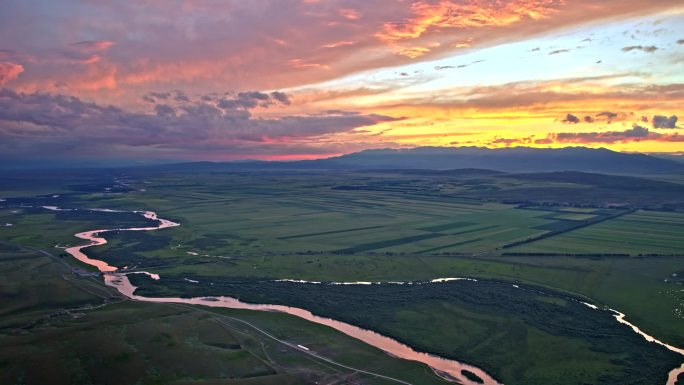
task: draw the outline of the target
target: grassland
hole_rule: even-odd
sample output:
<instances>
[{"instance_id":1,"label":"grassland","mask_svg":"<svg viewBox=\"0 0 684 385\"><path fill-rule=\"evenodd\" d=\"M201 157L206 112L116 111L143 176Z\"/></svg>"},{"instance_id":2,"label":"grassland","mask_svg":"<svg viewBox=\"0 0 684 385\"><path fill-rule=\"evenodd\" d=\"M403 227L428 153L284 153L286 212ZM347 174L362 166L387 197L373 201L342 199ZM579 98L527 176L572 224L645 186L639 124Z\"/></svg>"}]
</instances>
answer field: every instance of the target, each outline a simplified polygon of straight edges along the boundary
<instances>
[{"instance_id":1,"label":"grassland","mask_svg":"<svg viewBox=\"0 0 684 385\"><path fill-rule=\"evenodd\" d=\"M157 283L144 276L135 276L133 281L141 287L140 292L147 296L228 294L250 302L272 302L303 307L320 314L375 330L403 341L422 350L476 364L510 384L613 384L622 383L641 384L664 383L668 370L680 364L681 356L647 342L628 327L616 325L610 312L593 310L568 296L524 285L513 286L509 283L488 280L406 285L324 285L223 279L217 276L206 277L212 284L193 284L183 280L163 279Z\"/></svg>"},{"instance_id":2,"label":"grassland","mask_svg":"<svg viewBox=\"0 0 684 385\"><path fill-rule=\"evenodd\" d=\"M519 209L512 205L468 199L387 192L335 189L339 180L320 180L313 187L308 177L294 174L254 180L253 176L228 176L215 182L230 183L230 188L221 184L194 188L189 184L179 186L178 181L153 181L145 186L149 193L133 196L141 205L159 207L171 218L178 218L190 225L173 233L176 249L163 251L166 256L180 257L192 253L219 255L260 255L292 253L381 254L463 254L494 253L507 244L541 235L566 224L577 225L582 219L612 215L616 210L604 210L590 215L539 209L533 210ZM171 193L180 187L184 187L184 194Z\"/></svg>"},{"instance_id":3,"label":"grassland","mask_svg":"<svg viewBox=\"0 0 684 385\"><path fill-rule=\"evenodd\" d=\"M281 339L309 346L323 356L345 365L385 374L415 383L440 384L444 382L422 365L392 358L377 350L328 328L314 325L288 315L245 311L227 310L216 312L188 307L123 301L102 285L97 278L76 275L63 265L42 254L3 244L0 253L0 290L3 300L0 310L0 383L7 384L200 384L313 384L323 382L361 381L378 385L392 382L361 374L321 360L266 337L248 324L256 325Z\"/></svg>"},{"instance_id":4,"label":"grassland","mask_svg":"<svg viewBox=\"0 0 684 385\"><path fill-rule=\"evenodd\" d=\"M549 238L509 249L511 252L534 253L623 253L633 255L681 255L684 248L684 214L678 213L647 211L639 211L628 215L588 227L565 233Z\"/></svg>"},{"instance_id":5,"label":"grassland","mask_svg":"<svg viewBox=\"0 0 684 385\"><path fill-rule=\"evenodd\" d=\"M616 308L647 332L676 346L684 346L684 297L681 286L684 274L683 213L648 210L620 203L643 199L631 189L622 201L615 191L588 202L588 186L487 176L463 177L354 173L313 173L142 174L80 179L67 185L51 182L60 195L22 198L22 204L70 207L106 207L130 210L152 209L183 226L152 233L126 232L108 234L109 244L88 252L119 267L133 267L161 274L162 282L146 282L143 276L134 276L147 291L165 295L246 294L233 288L238 283L251 287L255 300L299 305L384 332L417 347L482 365L509 383L592 383L627 378L640 353L645 362L660 354L634 340L623 340L618 350L603 351L591 335L593 324L577 309L558 299L565 295ZM399 291L389 294L366 288L348 298L367 298L378 318L371 317L360 301L334 310L321 304L341 304L342 290L319 294L320 303L302 302L311 292L285 296L280 289L268 289L269 282L276 279L302 279L318 281L398 281L427 280L440 277L474 277L536 287L552 293L542 298L511 297L512 309L497 304L485 309L453 297L437 299L432 296L416 303L396 302L396 298L421 296ZM13 223L12 227L0 227L0 240L60 253L53 245L74 244L73 233L98 227L119 227L133 224L140 219L109 213L54 212L33 208L17 208L18 201L12 200L0 212L0 222ZM529 320L528 315L554 306L573 311L572 324L584 325L573 335ZM305 342L323 350L314 339L330 330L298 321L296 336L311 335ZM277 329L284 320L264 321L273 315L239 313L240 318L252 317L254 322ZM554 201L520 202L521 189L541 196L547 190ZM433 337L421 333L421 325L440 325ZM6 198L31 189L19 186L0 195ZM123 195L106 191L114 186L127 191ZM177 327L195 334L184 320ZM337 355L356 354L341 347ZM213 292L217 285L226 289L223 293ZM308 373L319 373L320 369L307 367ZM192 286L185 278L201 282ZM416 370L405 368L409 377Z\"/></svg>"}]
</instances>

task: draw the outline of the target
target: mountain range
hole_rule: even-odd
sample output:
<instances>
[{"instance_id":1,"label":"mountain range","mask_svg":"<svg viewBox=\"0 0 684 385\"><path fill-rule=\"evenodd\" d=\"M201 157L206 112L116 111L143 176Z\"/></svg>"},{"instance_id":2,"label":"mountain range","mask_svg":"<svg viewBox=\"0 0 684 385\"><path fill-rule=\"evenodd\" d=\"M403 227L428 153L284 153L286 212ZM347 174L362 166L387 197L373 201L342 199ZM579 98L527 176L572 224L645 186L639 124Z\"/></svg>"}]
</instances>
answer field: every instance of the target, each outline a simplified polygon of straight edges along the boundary
<instances>
[{"instance_id":1,"label":"mountain range","mask_svg":"<svg viewBox=\"0 0 684 385\"><path fill-rule=\"evenodd\" d=\"M614 174L678 174L684 172L684 163L649 155L637 153L623 153L602 148L570 147L554 149L521 147L494 149L479 147L417 147L408 149L380 149L366 150L341 156L322 159L284 162L265 161L215 162L195 162L150 166L145 168L172 168L179 171L240 171L263 170L353 170L376 169L417 169L440 170L467 169L485 169L513 173L536 172L572 171Z\"/></svg>"}]
</instances>

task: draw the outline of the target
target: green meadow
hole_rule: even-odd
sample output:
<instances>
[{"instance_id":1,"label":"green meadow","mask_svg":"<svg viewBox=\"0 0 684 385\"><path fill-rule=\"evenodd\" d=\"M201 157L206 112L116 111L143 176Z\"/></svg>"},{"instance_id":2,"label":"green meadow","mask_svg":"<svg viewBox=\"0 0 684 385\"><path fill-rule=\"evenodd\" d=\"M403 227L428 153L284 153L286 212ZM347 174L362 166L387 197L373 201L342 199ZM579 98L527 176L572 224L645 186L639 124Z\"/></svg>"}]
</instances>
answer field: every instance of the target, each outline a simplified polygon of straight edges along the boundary
<instances>
[{"instance_id":1,"label":"green meadow","mask_svg":"<svg viewBox=\"0 0 684 385\"><path fill-rule=\"evenodd\" d=\"M353 381L381 385L393 382L364 374L316 358L269 338L252 326L264 329L281 340L313 347L336 363L421 384L443 384L442 380L423 365L394 358L329 328L312 324L285 314L230 310L217 311L193 307L130 302L101 285L99 278L75 275L63 265L44 255L1 243L0 248L0 290L3 300L0 310L0 383L7 384L186 384L314 384L324 382Z\"/></svg>"},{"instance_id":2,"label":"green meadow","mask_svg":"<svg viewBox=\"0 0 684 385\"><path fill-rule=\"evenodd\" d=\"M0 207L0 228L0 240L8 247L5 274L31 276L25 281L5 279L5 293L12 293L2 310L14 324L3 327L3 346L14 346L2 363L5 372L19 379L28 370L11 357L36 354L47 362L63 356L49 371L63 383L87 374L94 384L108 378L130 383L102 366L120 368L146 383L211 384L233 378L243 384L307 383L352 375L282 348L239 322L216 314L245 320L284 339L310 346L347 365L392 375L420 385L441 382L426 367L393 358L328 328L280 314L223 310L211 313L195 308L118 301L86 312L78 318L44 316L103 302L80 288L112 296L95 277L72 278L67 266L90 270L65 255L61 247L80 243L73 233L96 228L123 228L150 224L138 215L85 211L49 211L39 206L152 210L182 226L153 232L107 232L108 245L87 250L88 254L118 267L161 274L160 282L133 275L143 294L165 296L235 295L245 300L299 306L389 335L414 347L480 366L507 384L651 383L652 378L662 378L679 358L621 328L606 311L591 313L578 300L618 309L643 330L668 343L684 347L684 278L684 213L658 210L639 205L608 204L598 196L587 204L589 185L565 185L561 195L559 183L517 181L497 176L428 176L356 173L137 173L112 177L81 176L75 184L51 179L30 195L34 182L18 183L0 197L19 197ZM483 289L468 300L455 292L405 292L398 285L326 286L317 293L274 280L299 279L314 281L425 281L448 276L482 279ZM78 351L95 352L88 342L113 349L94 359L70 355L69 346L78 346ZM539 320L538 314L568 314L551 325ZM514 290L513 284L544 292L534 298ZM49 295L52 281L64 286L60 301ZM40 319L37 329L17 334L17 328ZM631 372L638 362L648 363L653 372ZM380 379L355 374L363 383L384 383ZM650 199L631 192L625 199L631 202ZM36 351L23 347L30 339L42 347ZM193 361L185 372L178 370L178 362ZM519 201L521 188L529 192L530 201ZM89 330L107 324L96 338ZM602 347L601 338L612 338L615 344ZM37 256L35 249L51 253L55 257ZM435 325L427 335L421 325Z\"/></svg>"},{"instance_id":3,"label":"green meadow","mask_svg":"<svg viewBox=\"0 0 684 385\"><path fill-rule=\"evenodd\" d=\"M612 220L535 242L510 249L515 252L533 253L537 252L546 253L552 252L563 253L623 253L633 255L681 255L684 248L684 214L680 213L649 211L639 211Z\"/></svg>"}]
</instances>

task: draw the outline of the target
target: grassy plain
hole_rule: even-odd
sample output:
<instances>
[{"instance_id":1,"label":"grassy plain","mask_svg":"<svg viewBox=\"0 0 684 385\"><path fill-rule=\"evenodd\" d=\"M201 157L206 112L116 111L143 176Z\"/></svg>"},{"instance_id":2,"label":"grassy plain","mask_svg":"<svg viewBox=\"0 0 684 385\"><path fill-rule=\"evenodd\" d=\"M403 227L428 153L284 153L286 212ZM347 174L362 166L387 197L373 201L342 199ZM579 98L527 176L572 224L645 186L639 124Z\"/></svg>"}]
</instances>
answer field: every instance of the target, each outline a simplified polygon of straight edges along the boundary
<instances>
[{"instance_id":1,"label":"grassy plain","mask_svg":"<svg viewBox=\"0 0 684 385\"><path fill-rule=\"evenodd\" d=\"M133 281L141 287L140 292L147 296L226 294L251 302L273 302L307 308L318 314L332 317L375 330L403 341L422 350L476 364L508 383L521 384L612 384L621 383L644 384L665 382L665 373L682 361L678 355L648 343L626 326L617 326L610 312L591 309L569 296L526 286L488 280L406 285L322 285L226 279L216 276L208 278L212 285L193 284L183 280L163 279L157 284L144 276L136 276Z\"/></svg>"},{"instance_id":2,"label":"grassy plain","mask_svg":"<svg viewBox=\"0 0 684 385\"><path fill-rule=\"evenodd\" d=\"M119 267L130 266L161 274L163 280L145 288L165 295L213 293L217 284L249 283L260 301L293 304L310 293L285 298L266 287L273 279L303 279L317 281L397 281L428 280L440 277L471 277L503 280L510 284L526 284L551 290L547 300L510 299L521 306L504 311L500 304L484 310L452 298L411 303L387 301L375 319L362 311L357 319L349 315L356 307L319 310L386 333L415 346L482 365L507 383L595 383L630 375L626 369L640 353L655 358L653 347L629 340L620 349L639 353L630 357L598 348L591 336L592 325L586 317L575 314L571 324L585 325L575 335L547 329L525 317L530 307L566 306L559 298L566 294L618 309L648 333L678 346L684 346L684 300L680 277L684 276L684 245L681 241L684 213L634 209L642 206L622 206L618 190L587 204L589 186L534 180L520 182L507 177L475 176L462 177L353 173L191 173L139 174L81 179L75 184L53 186L61 195L24 200L35 206L51 204L66 207L106 207L130 210L149 209L183 224L179 227L151 233L125 232L108 234L109 244L88 252ZM100 227L122 227L137 219L109 213L74 214L27 208L0 208L0 221L14 224L0 229L0 240L60 253L53 245L74 244L74 232ZM331 330L298 321L298 335L320 336ZM256 317L273 329L284 323L262 321L274 315L240 313L240 317ZM372 289L354 295L374 302L383 297ZM629 190L624 201L635 202L652 197ZM433 339L421 332L421 325L440 325ZM521 190L534 193L535 202L520 202ZM103 191L108 186L123 186L127 187L122 195ZM322 302L338 303L336 290L320 298ZM20 186L0 196L31 190ZM553 205L543 200L545 190L553 197ZM342 347L335 354L358 354ZM402 297L399 290L387 298ZM313 310L317 303L302 303ZM193 286L185 278L201 282ZM145 286L143 276L134 276ZM508 190L515 199L505 198Z\"/></svg>"},{"instance_id":3,"label":"grassy plain","mask_svg":"<svg viewBox=\"0 0 684 385\"><path fill-rule=\"evenodd\" d=\"M684 248L684 214L680 213L649 211L639 211L618 218L535 242L509 249L514 252L532 253L536 252L547 253L622 253L634 255L653 254L662 254L681 255Z\"/></svg>"},{"instance_id":4,"label":"grassy plain","mask_svg":"<svg viewBox=\"0 0 684 385\"><path fill-rule=\"evenodd\" d=\"M266 330L283 340L312 347L326 357L349 366L385 374L418 384L443 384L441 380L423 365L393 358L377 350L326 327L318 326L285 314L230 310L215 312L208 309L125 301L100 284L99 278L75 275L66 266L43 254L23 250L2 242L0 252L0 290L3 300L0 310L0 384L178 384L191 383L199 385L245 383L263 385L333 383L356 381L380 385L393 382L361 374L315 358L265 336L252 327L237 320L242 320Z\"/></svg>"}]
</instances>

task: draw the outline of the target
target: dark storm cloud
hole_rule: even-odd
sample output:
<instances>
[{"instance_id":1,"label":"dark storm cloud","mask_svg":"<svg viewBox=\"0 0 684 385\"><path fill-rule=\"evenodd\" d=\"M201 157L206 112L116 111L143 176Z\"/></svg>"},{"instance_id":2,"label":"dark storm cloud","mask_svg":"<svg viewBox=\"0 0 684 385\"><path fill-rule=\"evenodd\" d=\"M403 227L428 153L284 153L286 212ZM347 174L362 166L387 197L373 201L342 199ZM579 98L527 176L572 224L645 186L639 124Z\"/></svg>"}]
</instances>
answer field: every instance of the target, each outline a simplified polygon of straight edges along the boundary
<instances>
[{"instance_id":1,"label":"dark storm cloud","mask_svg":"<svg viewBox=\"0 0 684 385\"><path fill-rule=\"evenodd\" d=\"M677 128L677 122L678 118L675 114L669 117L660 115L655 115L652 119L652 124L654 128L659 128L672 129Z\"/></svg>"}]
</instances>

